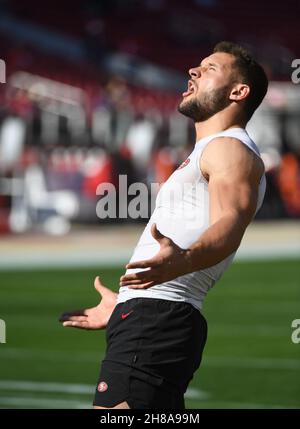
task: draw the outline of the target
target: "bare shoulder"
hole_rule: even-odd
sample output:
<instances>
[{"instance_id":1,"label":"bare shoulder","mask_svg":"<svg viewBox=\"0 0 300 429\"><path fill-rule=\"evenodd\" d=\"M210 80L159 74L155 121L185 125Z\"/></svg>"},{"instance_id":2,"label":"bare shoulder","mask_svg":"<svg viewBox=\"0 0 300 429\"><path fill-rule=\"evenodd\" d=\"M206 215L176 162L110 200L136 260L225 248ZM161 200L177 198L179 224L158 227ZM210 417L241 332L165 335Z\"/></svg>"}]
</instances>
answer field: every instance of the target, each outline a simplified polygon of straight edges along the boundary
<instances>
[{"instance_id":1,"label":"bare shoulder","mask_svg":"<svg viewBox=\"0 0 300 429\"><path fill-rule=\"evenodd\" d=\"M258 182L264 172L264 164L261 158L257 154L238 139L231 137L217 137L209 142L203 152L200 162L200 168L204 176L208 179L212 175L222 175L234 178L233 180L250 178Z\"/></svg>"}]
</instances>

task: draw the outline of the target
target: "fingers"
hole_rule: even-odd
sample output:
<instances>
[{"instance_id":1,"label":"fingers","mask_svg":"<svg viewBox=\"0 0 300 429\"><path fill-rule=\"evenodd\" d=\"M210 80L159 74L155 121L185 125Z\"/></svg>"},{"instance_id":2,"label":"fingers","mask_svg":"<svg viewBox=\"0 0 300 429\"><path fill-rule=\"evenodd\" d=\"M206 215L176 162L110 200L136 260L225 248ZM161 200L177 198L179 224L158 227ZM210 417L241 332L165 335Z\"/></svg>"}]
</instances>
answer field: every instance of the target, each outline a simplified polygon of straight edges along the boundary
<instances>
[{"instance_id":1,"label":"fingers","mask_svg":"<svg viewBox=\"0 0 300 429\"><path fill-rule=\"evenodd\" d=\"M130 263L126 265L126 269L139 268L147 268L156 267L160 265L161 264L159 260L155 258L150 259L141 261L130 262Z\"/></svg>"},{"instance_id":2,"label":"fingers","mask_svg":"<svg viewBox=\"0 0 300 429\"><path fill-rule=\"evenodd\" d=\"M143 272L134 273L130 274L126 274L120 277L120 281L123 282L125 282L133 280L137 280L142 281L148 278L146 273L142 271ZM149 276L150 272L148 275Z\"/></svg>"},{"instance_id":3,"label":"fingers","mask_svg":"<svg viewBox=\"0 0 300 429\"><path fill-rule=\"evenodd\" d=\"M103 288L107 289L106 288L102 283L101 280L98 275L94 281L94 285L95 289L100 293L101 296L103 293Z\"/></svg>"},{"instance_id":4,"label":"fingers","mask_svg":"<svg viewBox=\"0 0 300 429\"><path fill-rule=\"evenodd\" d=\"M130 289L146 289L150 288L150 287L155 285L158 284L157 282L153 281L149 282L148 282L138 285L140 284L131 285L127 287Z\"/></svg>"},{"instance_id":5,"label":"fingers","mask_svg":"<svg viewBox=\"0 0 300 429\"><path fill-rule=\"evenodd\" d=\"M82 329L89 329L89 325L87 321L67 321L63 323L64 328L65 327L70 327Z\"/></svg>"},{"instance_id":6,"label":"fingers","mask_svg":"<svg viewBox=\"0 0 300 429\"><path fill-rule=\"evenodd\" d=\"M85 314L85 310L75 310L77 311L66 312L61 315L59 319L60 322L67 320L71 317L76 316L84 316Z\"/></svg>"},{"instance_id":7,"label":"fingers","mask_svg":"<svg viewBox=\"0 0 300 429\"><path fill-rule=\"evenodd\" d=\"M156 222L155 224L154 222L151 226L151 233L154 238L158 241L161 239L163 239L165 237L157 228Z\"/></svg>"},{"instance_id":8,"label":"fingers","mask_svg":"<svg viewBox=\"0 0 300 429\"><path fill-rule=\"evenodd\" d=\"M156 222L151 225L151 233L154 238L161 244L162 244L162 241L166 241L166 242L170 241L170 239L161 233L157 228Z\"/></svg>"},{"instance_id":9,"label":"fingers","mask_svg":"<svg viewBox=\"0 0 300 429\"><path fill-rule=\"evenodd\" d=\"M151 281L155 281L157 280L159 276L159 272L157 269L153 268L148 270L135 273L126 274L120 277L120 286L134 285L143 284Z\"/></svg>"},{"instance_id":10,"label":"fingers","mask_svg":"<svg viewBox=\"0 0 300 429\"><path fill-rule=\"evenodd\" d=\"M120 282L120 286L136 285L145 283L147 281L145 280L140 280L136 279L134 280L128 280Z\"/></svg>"},{"instance_id":11,"label":"fingers","mask_svg":"<svg viewBox=\"0 0 300 429\"><path fill-rule=\"evenodd\" d=\"M63 322L69 321L82 322L87 321L87 316L69 316L65 317L62 317L60 321Z\"/></svg>"}]
</instances>

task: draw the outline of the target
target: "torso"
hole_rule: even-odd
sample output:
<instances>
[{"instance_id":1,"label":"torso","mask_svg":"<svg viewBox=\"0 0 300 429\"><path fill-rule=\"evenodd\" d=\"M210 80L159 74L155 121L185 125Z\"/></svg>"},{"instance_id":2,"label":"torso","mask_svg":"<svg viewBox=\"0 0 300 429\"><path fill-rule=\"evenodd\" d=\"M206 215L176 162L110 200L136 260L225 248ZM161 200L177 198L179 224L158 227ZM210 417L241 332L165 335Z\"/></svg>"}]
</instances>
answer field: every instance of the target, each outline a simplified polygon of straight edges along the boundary
<instances>
[{"instance_id":1,"label":"torso","mask_svg":"<svg viewBox=\"0 0 300 429\"><path fill-rule=\"evenodd\" d=\"M260 158L259 150L243 128L233 128L224 132L212 135L198 141L190 155L169 178L161 188L157 196L155 209L138 242L130 261L142 260L153 257L159 250L159 243L151 236L151 225L156 222L159 232L170 238L181 248L187 248L210 226L209 215L209 198L207 176L200 170L200 161L203 150L212 139L223 136L237 138ZM221 262L209 268L184 275L170 281L145 289L130 289L126 286L119 289L118 303L132 298L145 297L188 302L201 311L204 298L208 291L222 275L232 261L234 253ZM260 181L257 205L257 211L262 203L265 191L265 177L263 173ZM141 271L141 269L131 269L126 272Z\"/></svg>"}]
</instances>

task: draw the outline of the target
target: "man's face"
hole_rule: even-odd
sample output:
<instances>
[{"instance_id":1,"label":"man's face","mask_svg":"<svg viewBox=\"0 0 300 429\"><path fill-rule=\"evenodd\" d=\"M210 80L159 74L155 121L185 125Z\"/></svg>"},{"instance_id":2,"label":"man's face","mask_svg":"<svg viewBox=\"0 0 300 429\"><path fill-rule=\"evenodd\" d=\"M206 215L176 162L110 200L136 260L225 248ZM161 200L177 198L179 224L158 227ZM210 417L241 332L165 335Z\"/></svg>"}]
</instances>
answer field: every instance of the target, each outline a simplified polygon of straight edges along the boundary
<instances>
[{"instance_id":1,"label":"man's face","mask_svg":"<svg viewBox=\"0 0 300 429\"><path fill-rule=\"evenodd\" d=\"M206 120L229 105L230 101L229 96L233 86L233 67L235 59L231 54L223 53L215 53L202 60L200 65L189 70L191 78L188 82L188 87L187 91L183 93L183 99L178 108L179 112L198 122Z\"/></svg>"}]
</instances>

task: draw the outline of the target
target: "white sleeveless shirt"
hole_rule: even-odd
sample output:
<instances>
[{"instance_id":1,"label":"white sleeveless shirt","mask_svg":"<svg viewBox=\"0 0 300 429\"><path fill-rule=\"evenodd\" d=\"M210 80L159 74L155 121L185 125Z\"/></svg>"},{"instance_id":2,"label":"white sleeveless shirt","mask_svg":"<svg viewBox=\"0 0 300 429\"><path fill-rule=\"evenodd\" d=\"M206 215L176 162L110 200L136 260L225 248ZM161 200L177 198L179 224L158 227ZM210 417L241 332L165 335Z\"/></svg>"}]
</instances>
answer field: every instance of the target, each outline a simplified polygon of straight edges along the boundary
<instances>
[{"instance_id":1,"label":"white sleeveless shirt","mask_svg":"<svg viewBox=\"0 0 300 429\"><path fill-rule=\"evenodd\" d=\"M162 186L157 194L155 209L139 240L131 258L130 262L152 258L160 249L159 243L154 239L151 233L151 224L156 223L159 231L165 236L170 238L180 247L185 249L195 242L209 226L209 199L208 184L200 169L200 157L207 144L215 138L224 136L236 138L260 156L258 148L243 128L232 128L225 131L208 136L196 142L194 149L190 155ZM178 277L174 279L146 289L130 289L126 286L120 287L117 302L118 303L137 297L162 299L174 301L180 301L189 303L199 310L202 309L203 301L208 291L222 275L234 258L235 252L216 265ZM264 173L260 181L256 212L261 207L265 193L266 181ZM142 271L142 269L128 269L126 273Z\"/></svg>"}]
</instances>

